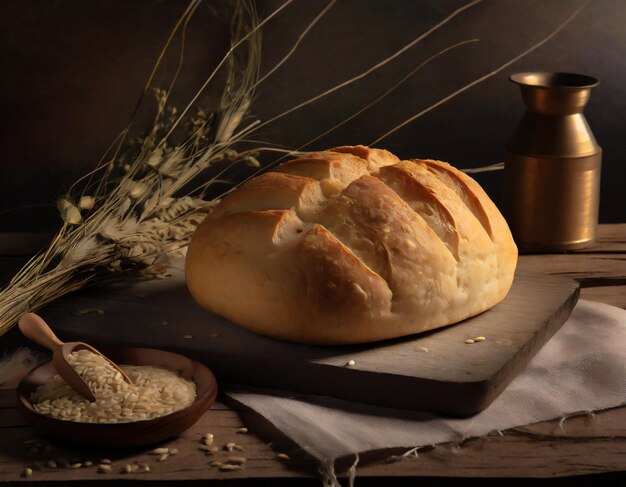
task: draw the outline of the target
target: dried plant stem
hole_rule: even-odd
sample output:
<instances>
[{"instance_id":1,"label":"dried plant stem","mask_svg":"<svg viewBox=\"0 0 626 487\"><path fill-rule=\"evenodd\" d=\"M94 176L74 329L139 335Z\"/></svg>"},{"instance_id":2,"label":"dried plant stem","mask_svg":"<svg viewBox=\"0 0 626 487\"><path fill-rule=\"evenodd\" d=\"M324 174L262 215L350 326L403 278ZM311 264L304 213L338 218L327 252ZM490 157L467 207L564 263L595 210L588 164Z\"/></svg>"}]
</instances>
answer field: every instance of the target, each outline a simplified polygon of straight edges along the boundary
<instances>
[{"instance_id":1,"label":"dried plant stem","mask_svg":"<svg viewBox=\"0 0 626 487\"><path fill-rule=\"evenodd\" d=\"M192 115L190 102L182 115L166 104L182 66L187 25L200 1L192 0L176 24L150 76L145 92L149 90L151 82L177 32L181 34L181 46L178 57L178 65L167 90L155 90L157 110L153 126L146 136L138 140L129 140L129 125L116 139L95 168L71 187L71 192L58 200L57 205L64 222L46 250L32 258L0 292L0 336L12 327L23 312L36 310L63 295L118 273L139 272L151 276L164 276L172 259L183 255L194 230L215 202L202 200L204 193L190 194L180 192L201 173L217 164L228 167L241 162L258 164L255 157L259 150L236 151L232 147L240 141L234 132L244 119L258 79L260 56L260 26L293 1L288 0L269 17L262 21L257 18L253 3L243 0L236 5L231 31L231 47L218 66L226 69L226 83L219 105L208 111L200 109ZM187 133L177 144L172 136L175 126L188 127ZM73 192L80 184L85 186L78 196ZM212 71L209 82L218 70ZM220 180L214 176L209 181Z\"/></svg>"},{"instance_id":2,"label":"dried plant stem","mask_svg":"<svg viewBox=\"0 0 626 487\"><path fill-rule=\"evenodd\" d=\"M92 280L92 276L79 277L76 273L77 269L72 267L56 270L36 279L32 279L27 274L14 282L3 292L0 302L0 334L6 332L19 318L22 314L30 310L38 309L50 303L63 295L85 287Z\"/></svg>"},{"instance_id":3,"label":"dried plant stem","mask_svg":"<svg viewBox=\"0 0 626 487\"><path fill-rule=\"evenodd\" d=\"M499 162L491 165L474 168L463 169L462 171L468 174L473 174L503 170L505 166L505 162Z\"/></svg>"},{"instance_id":4,"label":"dried plant stem","mask_svg":"<svg viewBox=\"0 0 626 487\"><path fill-rule=\"evenodd\" d=\"M413 76L420 70L431 62L450 51L462 46L480 41L477 39L468 39L455 44L440 51L431 56L417 66L400 80L371 102L348 117L319 135L304 144L297 149L300 150L322 138L360 115L384 99Z\"/></svg>"},{"instance_id":5,"label":"dried plant stem","mask_svg":"<svg viewBox=\"0 0 626 487\"><path fill-rule=\"evenodd\" d=\"M284 160L287 156L292 156L299 153L306 147L310 145L344 125L360 115L381 101L403 84L416 73L425 66L436 59L452 50L465 45L479 41L479 39L469 39L455 44L440 51L431 56L417 66L400 80L372 101L346 118L312 139L306 142L294 150L289 152L283 156L265 166L263 169L264 170L274 167ZM247 179L258 174L258 171Z\"/></svg>"},{"instance_id":6,"label":"dried plant stem","mask_svg":"<svg viewBox=\"0 0 626 487\"><path fill-rule=\"evenodd\" d=\"M483 0L474 0L457 9L441 21L391 55L359 74L347 80L342 82L327 90L265 121L257 126L255 130L258 130L306 106L362 79L383 67L439 29L463 12L481 2Z\"/></svg>"},{"instance_id":7,"label":"dried plant stem","mask_svg":"<svg viewBox=\"0 0 626 487\"><path fill-rule=\"evenodd\" d=\"M337 0L331 0L323 10L307 25L289 51L283 58L256 82L255 87L256 87L262 83L284 64L293 54L297 49L303 40L308 34L313 27L317 24L320 19L322 19L335 4Z\"/></svg>"},{"instance_id":8,"label":"dried plant stem","mask_svg":"<svg viewBox=\"0 0 626 487\"><path fill-rule=\"evenodd\" d=\"M404 121L371 142L370 145L377 144L398 130L414 121L420 117L440 106L480 83L492 77L545 44L558 34L562 30L573 20L577 17L580 12L587 7L591 0L589 0L576 9L560 24L548 35L538 42L489 73L478 78L426 108Z\"/></svg>"},{"instance_id":9,"label":"dried plant stem","mask_svg":"<svg viewBox=\"0 0 626 487\"><path fill-rule=\"evenodd\" d=\"M186 115L191 108L196 102L199 97L206 89L209 84L214 78L221 68L233 54L236 49L253 35L258 33L259 29L290 4L294 1L292 0L285 0L283 4L275 10L250 31L247 35L243 37L233 44L200 88L192 98L181 114L179 120ZM165 140L171 135L174 129L179 125L176 121L162 139Z\"/></svg>"},{"instance_id":10,"label":"dried plant stem","mask_svg":"<svg viewBox=\"0 0 626 487\"><path fill-rule=\"evenodd\" d=\"M170 33L166 42L159 55L146 84L146 86L138 102L135 110L133 116L139 108L143 99L146 95L163 60L176 34L182 26L183 33L181 41L181 49L178 66L169 89L167 93L170 93L180 72L183 62L184 57L185 35L186 28L190 20L201 2L201 0L191 0L185 11L183 13Z\"/></svg>"},{"instance_id":11,"label":"dried plant stem","mask_svg":"<svg viewBox=\"0 0 626 487\"><path fill-rule=\"evenodd\" d=\"M332 0L308 23L286 55L260 78L260 29L294 1L287 0L262 20L258 18L252 0L239 0L231 26L231 46L181 112L168 104L183 64L187 26L201 0L191 0L174 27L150 75L141 99L152 90L158 106L152 127L146 135L138 139L130 138L130 123L116 138L93 170L75 183L57 203L64 223L46 250L32 258L0 292L0 336L12 327L23 312L36 310L63 295L110 276L139 272L152 277L164 276L173 259L183 255L196 227L216 203L217 199L205 200L208 190L217 183L231 182L227 175L234 164L244 163L261 169L257 157L260 151L299 154L299 150L289 150L260 142L248 151L239 149L243 142L250 143L252 135L262 128L379 70L466 10L482 0L474 0L461 7L396 52L357 75L263 122L246 119L256 89L288 60L311 30L337 1ZM588 1L541 41L493 71L461 88L393 128L371 143L377 143L409 123L499 72L549 41L586 7ZM165 90L151 87L157 72L178 34L181 39L176 70ZM352 115L301 147L305 147L351 120L381 100L422 67L444 53L475 40L469 40L453 45L430 57L386 92ZM201 109L196 103L221 70L226 74L219 105Z\"/></svg>"}]
</instances>

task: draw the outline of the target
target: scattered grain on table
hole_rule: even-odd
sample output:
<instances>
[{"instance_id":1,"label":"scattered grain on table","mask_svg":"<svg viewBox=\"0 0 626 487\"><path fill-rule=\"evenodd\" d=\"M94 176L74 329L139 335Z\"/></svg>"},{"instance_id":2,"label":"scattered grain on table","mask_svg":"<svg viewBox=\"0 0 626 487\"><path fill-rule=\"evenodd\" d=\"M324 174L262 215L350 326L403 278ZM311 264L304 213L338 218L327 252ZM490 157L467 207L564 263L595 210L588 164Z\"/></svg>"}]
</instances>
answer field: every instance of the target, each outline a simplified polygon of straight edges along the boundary
<instances>
[{"instance_id":1,"label":"scattered grain on table","mask_svg":"<svg viewBox=\"0 0 626 487\"><path fill-rule=\"evenodd\" d=\"M228 463L238 464L242 465L246 463L247 459L245 457L237 456L230 456L226 459Z\"/></svg>"}]
</instances>

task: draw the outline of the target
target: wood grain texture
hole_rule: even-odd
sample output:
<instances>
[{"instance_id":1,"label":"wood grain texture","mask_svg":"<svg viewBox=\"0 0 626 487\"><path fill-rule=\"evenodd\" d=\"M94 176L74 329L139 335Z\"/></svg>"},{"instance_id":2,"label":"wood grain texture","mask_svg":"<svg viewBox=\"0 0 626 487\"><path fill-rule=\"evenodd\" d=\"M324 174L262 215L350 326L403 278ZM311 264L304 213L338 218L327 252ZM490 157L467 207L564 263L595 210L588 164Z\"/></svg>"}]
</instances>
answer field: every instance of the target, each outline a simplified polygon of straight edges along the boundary
<instances>
[{"instance_id":1,"label":"wood grain texture","mask_svg":"<svg viewBox=\"0 0 626 487\"><path fill-rule=\"evenodd\" d=\"M446 464L449 470L445 475L456 477L556 477L626 470L626 408L621 408L600 413L595 416L583 416L566 420L561 427L558 420L507 430L501 436L486 436L467 440L460 445L442 445L437 448L420 452L418 458L409 458L385 466L380 464L375 467L364 466L359 471L359 476L378 475L400 476L409 475L432 476L442 475Z\"/></svg>"},{"instance_id":2,"label":"wood grain texture","mask_svg":"<svg viewBox=\"0 0 626 487\"><path fill-rule=\"evenodd\" d=\"M606 224L598 226L597 237L597 241L588 248L575 251L573 253L593 254L594 253L609 253L611 252L624 253L626 248L626 223L620 223L618 224Z\"/></svg>"},{"instance_id":3,"label":"wood grain texture","mask_svg":"<svg viewBox=\"0 0 626 487\"><path fill-rule=\"evenodd\" d=\"M615 286L610 286L590 287L581 289L581 294L579 298L606 303L626 310L626 285L617 285Z\"/></svg>"},{"instance_id":4,"label":"wood grain texture","mask_svg":"<svg viewBox=\"0 0 626 487\"><path fill-rule=\"evenodd\" d=\"M419 457L391 462L384 459L362 458L357 470L357 485L431 485L442 486L461 485L500 486L505 482L514 486L527 485L527 481L517 477L535 477L533 484L567 486L623 486L626 482L626 464L626 407L596 413L596 420L588 416L567 419L560 429L558 421L549 421L505 431L503 436L490 436L469 440L457 447L442 445L430 451L419 451ZM117 467L137 459L151 459L152 473L133 475L140 480L193 480L234 479L227 485L319 485L313 465L296 460L285 463L275 458L276 451L284 451L297 458L299 452L289 450L288 445L277 443L276 435L269 425L262 426L255 414L216 402L198 424L167 446L180 448L181 454L159 464L143 450L111 457ZM35 462L50 458L45 454L33 454L22 441L29 438L39 438L25 423L15 408L15 391L0 391L0 482L16 483L22 480L19 475L24 467L30 466L36 469L31 481L63 482L69 480L115 480L118 486L134 479L116 470L111 475L96 474L94 468L48 470L36 468ZM195 453L195 443L205 432L213 432L220 441L236 441L245 443L248 467L241 472L222 473L208 465L210 459ZM601 239L598 243L598 252L626 253L626 224L599 226ZM626 285L617 284L583 288L582 297L625 307ZM561 260L557 267L562 270L577 271L580 265L593 271L595 264L605 273L608 262L594 258L599 254L582 251L568 262ZM7 351L25 344L15 329L0 338L0 350ZM5 281L24 259L23 258L0 258L0 274ZM84 452L55 445L51 457L86 458ZM561 259L575 256L569 254L548 256L544 261L550 271L550 256ZM245 424L251 430L247 435L239 435L234 432ZM103 457L110 452L87 452L94 459ZM614 272L615 277L626 278L626 272ZM581 271L580 278L590 277ZM567 477L558 482L555 477Z\"/></svg>"},{"instance_id":5,"label":"wood grain texture","mask_svg":"<svg viewBox=\"0 0 626 487\"><path fill-rule=\"evenodd\" d=\"M34 469L32 481L105 480L165 480L305 478L314 476L314 471L301 452L291 449L288 443L272 442L275 437L270 426L259 423L256 415L244 410L238 411L216 402L197 424L177 438L159 446L178 449L180 453L164 462L157 462L150 449L133 450L122 453L104 449L83 451L56 443L51 445L51 451L32 452L24 441L42 439L21 421L18 414L8 415L5 423L0 425L3 440L0 444L0 482L17 481L26 465ZM561 427L558 421L550 421L504 431L503 436L493 435L468 440L459 445L447 444L420 449L418 456L397 460L391 457L401 452L390 450L373 457L364 456L357 470L359 477L539 477L556 477L626 470L626 407L598 413L596 417L584 416L567 419ZM227 458L223 451L209 457L198 449L201 438L208 431L215 435L215 444L221 447L230 440L244 447L237 455L247 458L246 469L235 472L222 472L208 464L212 461ZM77 469L50 469L41 464L48 460L62 458L79 461L111 458L114 468L112 474L98 474L94 466ZM148 473L123 474L123 466L137 462L148 462L152 470ZM0 404L14 403L14 391L0 391ZM286 452L293 458L287 462L276 459L276 452ZM249 434L235 433L244 423L249 427ZM0 417L4 417L6 410L0 410Z\"/></svg>"},{"instance_id":6,"label":"wood grain texture","mask_svg":"<svg viewBox=\"0 0 626 487\"><path fill-rule=\"evenodd\" d=\"M336 397L365 403L467 416L484 409L524 367L567 318L578 297L578 284L572 280L521 272L517 274L512 288L505 300L486 312L455 325L418 335L366 345L333 347L308 346L283 342L253 334L199 308L187 293L182 272L174 272L171 278L115 289L98 288L59 300L41 313L62 339L84 341L95 346L140 346L177 351L207 364L221 381ZM104 314L75 314L80 309L102 309ZM465 341L480 336L487 336L487 341L468 345ZM355 366L346 367L348 360L355 360Z\"/></svg>"},{"instance_id":7,"label":"wood grain texture","mask_svg":"<svg viewBox=\"0 0 626 487\"><path fill-rule=\"evenodd\" d=\"M12 418L14 425L8 418L5 424L0 424L0 482L21 480L20 474L27 465L34 470L32 480L40 481L47 480L191 480L204 479L285 477L308 476L300 471L288 468L288 462L276 461L276 453L268 444L252 434L238 434L237 430L244 425L237 412L227 408L223 404L216 403L194 426L173 440L158 445L178 449L178 454L158 463L157 456L149 454L154 447L122 451L104 448L86 450L56 442L52 443L45 440L24 423L19 415L6 415L6 410L0 410L0 417ZM223 472L208 464L214 460L224 460L231 455L242 456L247 459L246 467L243 471ZM59 462L64 458L72 463L92 461L94 466L77 469L59 468L53 469L42 465L50 459ZM199 449L203 435L209 432L213 433L220 451L213 455L207 455ZM150 465L150 472L124 473L124 466L140 461ZM104 457L113 460L113 469L111 474L98 473L95 465ZM15 403L15 391L0 391L0 403ZM31 451L33 445L24 441L35 440L50 445L48 452L41 446L38 452ZM226 452L222 447L229 442L234 442L243 447L244 451Z\"/></svg>"},{"instance_id":8,"label":"wood grain texture","mask_svg":"<svg viewBox=\"0 0 626 487\"><path fill-rule=\"evenodd\" d=\"M543 272L579 280L584 287L589 287L594 285L621 285L626 284L626 251L621 253L599 254L549 254L525 255L520 257L519 265L529 271Z\"/></svg>"}]
</instances>

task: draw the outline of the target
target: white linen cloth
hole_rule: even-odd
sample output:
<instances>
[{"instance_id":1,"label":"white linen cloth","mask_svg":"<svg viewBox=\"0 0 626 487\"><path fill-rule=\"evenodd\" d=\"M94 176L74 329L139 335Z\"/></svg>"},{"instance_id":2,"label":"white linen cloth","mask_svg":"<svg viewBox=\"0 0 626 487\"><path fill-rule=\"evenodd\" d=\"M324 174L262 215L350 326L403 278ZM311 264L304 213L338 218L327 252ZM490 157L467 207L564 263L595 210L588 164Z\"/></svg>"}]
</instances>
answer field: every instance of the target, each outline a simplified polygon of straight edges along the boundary
<instances>
[{"instance_id":1,"label":"white linen cloth","mask_svg":"<svg viewBox=\"0 0 626 487\"><path fill-rule=\"evenodd\" d=\"M270 391L227 391L229 396L259 413L303 449L331 469L335 459L366 452L399 447L408 449L484 435L495 430L502 430L584 412L590 412L626 404L626 311L609 305L581 300L563 326L491 405L475 416L465 419L454 419L433 414L364 405L336 399L303 395L289 396L274 394ZM327 485L336 485L334 473L328 472Z\"/></svg>"}]
</instances>

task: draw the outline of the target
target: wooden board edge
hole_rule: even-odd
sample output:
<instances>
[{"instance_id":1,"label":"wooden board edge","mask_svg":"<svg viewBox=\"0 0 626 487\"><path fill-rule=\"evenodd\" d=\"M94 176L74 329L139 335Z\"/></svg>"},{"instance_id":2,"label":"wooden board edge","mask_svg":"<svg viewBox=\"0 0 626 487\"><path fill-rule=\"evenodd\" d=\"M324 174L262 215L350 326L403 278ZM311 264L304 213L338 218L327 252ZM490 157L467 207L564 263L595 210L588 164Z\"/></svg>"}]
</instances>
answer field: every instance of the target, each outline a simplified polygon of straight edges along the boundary
<instances>
[{"instance_id":1,"label":"wooden board edge","mask_svg":"<svg viewBox=\"0 0 626 487\"><path fill-rule=\"evenodd\" d=\"M568 319L579 299L581 288L580 283L572 279L558 278L563 281L569 281L571 288L571 294L559 309L555 310L555 314L547 319L548 326L539 329L542 334L527 342L518 353L517 360L511 360L496 374L479 386L483 394L481 398L466 408L463 408L465 416L470 416L478 413L488 407L519 374L539 351L554 335Z\"/></svg>"}]
</instances>

